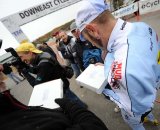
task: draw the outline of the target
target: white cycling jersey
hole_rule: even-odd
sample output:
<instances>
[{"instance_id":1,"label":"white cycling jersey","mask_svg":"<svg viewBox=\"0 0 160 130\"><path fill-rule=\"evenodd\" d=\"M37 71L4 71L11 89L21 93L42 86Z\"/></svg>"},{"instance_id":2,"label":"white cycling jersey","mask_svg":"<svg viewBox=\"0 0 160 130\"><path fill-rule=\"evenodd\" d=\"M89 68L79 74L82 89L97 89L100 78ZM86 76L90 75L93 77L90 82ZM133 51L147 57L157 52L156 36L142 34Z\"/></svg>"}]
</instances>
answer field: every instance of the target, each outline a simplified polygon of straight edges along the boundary
<instances>
[{"instance_id":1,"label":"white cycling jersey","mask_svg":"<svg viewBox=\"0 0 160 130\"><path fill-rule=\"evenodd\" d=\"M132 23L126 22L120 19L118 19L117 23L112 32L108 43L107 50L109 51L105 59L105 75L112 89L106 89L102 92L106 95L110 96L112 100L118 104L120 108L122 108L131 114L143 114L148 111L153 107L156 96L156 92L158 87L158 83L160 79L160 45L158 42L158 37L153 29L144 23L140 22Z\"/></svg>"}]
</instances>

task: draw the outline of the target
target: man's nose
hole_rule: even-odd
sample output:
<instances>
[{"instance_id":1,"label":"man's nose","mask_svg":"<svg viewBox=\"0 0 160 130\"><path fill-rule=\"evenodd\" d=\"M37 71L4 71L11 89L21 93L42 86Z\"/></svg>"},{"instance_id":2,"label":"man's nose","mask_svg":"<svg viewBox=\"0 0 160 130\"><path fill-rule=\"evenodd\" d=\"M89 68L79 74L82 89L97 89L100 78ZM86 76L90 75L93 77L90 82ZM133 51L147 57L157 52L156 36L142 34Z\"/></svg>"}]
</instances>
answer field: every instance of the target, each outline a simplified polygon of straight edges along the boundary
<instances>
[{"instance_id":1,"label":"man's nose","mask_svg":"<svg viewBox=\"0 0 160 130\"><path fill-rule=\"evenodd\" d=\"M21 57L21 59L24 63L25 61L25 59Z\"/></svg>"}]
</instances>

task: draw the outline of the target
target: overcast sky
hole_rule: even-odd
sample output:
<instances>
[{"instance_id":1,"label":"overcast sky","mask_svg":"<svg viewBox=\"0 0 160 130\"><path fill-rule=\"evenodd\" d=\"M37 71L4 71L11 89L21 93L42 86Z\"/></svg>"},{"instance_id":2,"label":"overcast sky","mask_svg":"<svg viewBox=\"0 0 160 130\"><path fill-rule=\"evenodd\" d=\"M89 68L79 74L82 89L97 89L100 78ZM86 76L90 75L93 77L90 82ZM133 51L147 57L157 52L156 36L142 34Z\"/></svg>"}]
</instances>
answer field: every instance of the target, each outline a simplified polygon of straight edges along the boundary
<instances>
[{"instance_id":1,"label":"overcast sky","mask_svg":"<svg viewBox=\"0 0 160 130\"><path fill-rule=\"evenodd\" d=\"M29 23L21 27L22 29L29 39L31 41L35 40L35 39L44 34L50 31L54 28L59 26L75 18L77 9L79 6L80 2L60 10L48 15ZM2 18L18 12L26 9L43 3L48 1L50 0L0 0L0 19ZM19 44L15 39L0 21L0 39L4 40L3 41L2 47L0 51L0 55L4 54L5 53L4 49L10 47L16 48L18 45Z\"/></svg>"}]
</instances>

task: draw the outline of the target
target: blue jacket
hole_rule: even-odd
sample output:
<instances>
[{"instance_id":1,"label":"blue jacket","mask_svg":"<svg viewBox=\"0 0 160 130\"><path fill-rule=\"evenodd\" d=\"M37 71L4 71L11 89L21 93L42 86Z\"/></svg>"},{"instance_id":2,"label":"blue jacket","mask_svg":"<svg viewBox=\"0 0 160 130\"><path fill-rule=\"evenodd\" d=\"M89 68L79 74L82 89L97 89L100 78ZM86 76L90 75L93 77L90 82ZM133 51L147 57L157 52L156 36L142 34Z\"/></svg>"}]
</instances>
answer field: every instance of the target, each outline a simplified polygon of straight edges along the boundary
<instances>
[{"instance_id":1,"label":"blue jacket","mask_svg":"<svg viewBox=\"0 0 160 130\"><path fill-rule=\"evenodd\" d=\"M143 114L148 111L153 107L156 96L156 94L160 77L160 44L158 43L158 39L157 35L153 29L144 23L141 22L133 23L126 22L120 19L118 19L117 23L112 32L108 44L107 49L109 52L105 59L105 75L112 89L112 90L105 89L103 93L110 96L110 98L122 108L131 114Z\"/></svg>"}]
</instances>

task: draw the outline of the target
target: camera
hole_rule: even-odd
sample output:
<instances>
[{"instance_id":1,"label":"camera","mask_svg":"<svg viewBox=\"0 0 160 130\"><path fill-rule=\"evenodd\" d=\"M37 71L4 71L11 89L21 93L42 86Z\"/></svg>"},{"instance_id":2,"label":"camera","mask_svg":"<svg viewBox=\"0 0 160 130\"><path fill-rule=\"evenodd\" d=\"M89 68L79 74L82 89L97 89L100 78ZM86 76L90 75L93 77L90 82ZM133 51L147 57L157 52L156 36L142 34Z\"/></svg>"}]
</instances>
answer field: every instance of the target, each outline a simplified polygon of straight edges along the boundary
<instances>
[{"instance_id":1,"label":"camera","mask_svg":"<svg viewBox=\"0 0 160 130\"><path fill-rule=\"evenodd\" d=\"M13 57L11 61L4 64L10 65L8 66L12 66L11 65L15 67L19 70L22 70L24 68L29 68L29 67L26 63L22 61L20 57L18 55L16 51L11 47L4 50L7 52L10 52Z\"/></svg>"}]
</instances>

